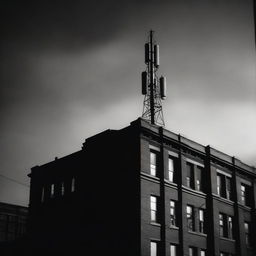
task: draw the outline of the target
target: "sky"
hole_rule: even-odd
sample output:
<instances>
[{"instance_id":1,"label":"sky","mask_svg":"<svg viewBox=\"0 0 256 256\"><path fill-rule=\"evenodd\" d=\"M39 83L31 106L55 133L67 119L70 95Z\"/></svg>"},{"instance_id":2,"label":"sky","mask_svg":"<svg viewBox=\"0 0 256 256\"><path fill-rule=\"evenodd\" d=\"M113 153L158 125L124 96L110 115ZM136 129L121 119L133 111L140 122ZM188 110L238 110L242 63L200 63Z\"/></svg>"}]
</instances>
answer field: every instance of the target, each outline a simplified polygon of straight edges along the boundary
<instances>
[{"instance_id":1,"label":"sky","mask_svg":"<svg viewBox=\"0 0 256 256\"><path fill-rule=\"evenodd\" d=\"M79 150L86 138L106 129L121 129L142 115L143 99L141 92L141 72L146 69L144 62L144 46L150 29L155 30L155 37L160 47L160 67L158 73L167 77L167 98L163 103L163 108L166 128L204 145L208 145L237 158L250 165L256 166L256 102L255 45L252 0L180 0L158 1L153 0L129 1L28 1L8 0L1 3L0 18L2 26L1 30L0 59L0 109L1 121L0 150L0 201L27 206L29 195L29 179L27 175L33 166L40 165Z\"/></svg>"}]
</instances>

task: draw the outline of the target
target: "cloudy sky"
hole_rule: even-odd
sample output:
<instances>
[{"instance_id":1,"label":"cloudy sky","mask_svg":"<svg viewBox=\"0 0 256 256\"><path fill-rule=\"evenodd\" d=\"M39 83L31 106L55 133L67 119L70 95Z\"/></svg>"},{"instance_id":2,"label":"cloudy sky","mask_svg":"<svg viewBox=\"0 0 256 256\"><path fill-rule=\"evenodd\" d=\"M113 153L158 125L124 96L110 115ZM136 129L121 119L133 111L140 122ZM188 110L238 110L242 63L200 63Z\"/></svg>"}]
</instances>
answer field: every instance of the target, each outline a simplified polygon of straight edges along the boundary
<instances>
[{"instance_id":1,"label":"cloudy sky","mask_svg":"<svg viewBox=\"0 0 256 256\"><path fill-rule=\"evenodd\" d=\"M252 0L230 0L110 1L37 1L30 2L9 0L2 3L0 16L2 26L0 56L0 101L1 129L0 144L1 148L0 163L0 201L24 205L28 204L29 180L27 176L31 167L53 160L55 156L61 157L80 149L84 139L108 128L117 129L127 126L132 121L141 116L143 99L140 85L141 71L145 70L144 57L144 45L149 30L153 29L160 47L160 64L159 75L167 76L168 90L168 99L163 103L166 128L205 145L209 144L217 149L236 157L251 165L256 165L256 91L254 30Z\"/></svg>"}]
</instances>

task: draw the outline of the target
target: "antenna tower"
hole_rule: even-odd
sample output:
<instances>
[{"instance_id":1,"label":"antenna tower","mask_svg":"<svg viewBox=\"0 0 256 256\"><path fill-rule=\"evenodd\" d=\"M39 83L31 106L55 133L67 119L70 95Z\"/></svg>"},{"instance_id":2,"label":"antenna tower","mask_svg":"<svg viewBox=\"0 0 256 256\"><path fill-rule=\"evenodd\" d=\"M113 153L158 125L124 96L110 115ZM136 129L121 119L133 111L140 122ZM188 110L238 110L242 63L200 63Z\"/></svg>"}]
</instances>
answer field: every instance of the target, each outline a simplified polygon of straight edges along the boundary
<instances>
[{"instance_id":1,"label":"antenna tower","mask_svg":"<svg viewBox=\"0 0 256 256\"><path fill-rule=\"evenodd\" d=\"M148 41L145 45L145 57L146 71L142 72L142 94L145 95L143 105L143 109L142 118L154 125L165 126L163 113L162 106L162 102L166 97L166 78L162 76L159 78L157 74L157 71L159 67L159 47L156 43L153 36L154 32L151 30L148 37Z\"/></svg>"}]
</instances>

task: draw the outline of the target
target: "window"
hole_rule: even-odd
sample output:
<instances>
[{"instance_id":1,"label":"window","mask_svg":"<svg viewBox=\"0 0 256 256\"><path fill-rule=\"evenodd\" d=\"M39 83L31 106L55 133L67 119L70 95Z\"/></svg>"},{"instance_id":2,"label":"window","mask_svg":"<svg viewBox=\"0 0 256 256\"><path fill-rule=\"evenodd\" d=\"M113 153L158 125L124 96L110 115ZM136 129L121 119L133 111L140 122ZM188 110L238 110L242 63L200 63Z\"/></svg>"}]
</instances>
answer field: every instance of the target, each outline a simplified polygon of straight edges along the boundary
<instances>
[{"instance_id":1,"label":"window","mask_svg":"<svg viewBox=\"0 0 256 256\"><path fill-rule=\"evenodd\" d=\"M203 191L202 182L203 168L199 166L197 166L196 169L196 190L201 191Z\"/></svg>"},{"instance_id":2,"label":"window","mask_svg":"<svg viewBox=\"0 0 256 256\"><path fill-rule=\"evenodd\" d=\"M218 255L223 256L233 256L233 254L224 252L220 252L220 254Z\"/></svg>"},{"instance_id":3,"label":"window","mask_svg":"<svg viewBox=\"0 0 256 256\"><path fill-rule=\"evenodd\" d=\"M65 189L64 182L61 182L61 195L63 196L65 192Z\"/></svg>"},{"instance_id":4,"label":"window","mask_svg":"<svg viewBox=\"0 0 256 256\"><path fill-rule=\"evenodd\" d=\"M227 177L226 178L226 198L229 200L231 200L231 178Z\"/></svg>"},{"instance_id":5,"label":"window","mask_svg":"<svg viewBox=\"0 0 256 256\"><path fill-rule=\"evenodd\" d=\"M228 174L226 175L218 173L217 176L217 194L221 197L225 198L229 200L232 200L232 190L231 181L231 177L228 176Z\"/></svg>"},{"instance_id":6,"label":"window","mask_svg":"<svg viewBox=\"0 0 256 256\"><path fill-rule=\"evenodd\" d=\"M196 248L194 247L189 247L189 256L196 256Z\"/></svg>"},{"instance_id":7,"label":"window","mask_svg":"<svg viewBox=\"0 0 256 256\"><path fill-rule=\"evenodd\" d=\"M251 206L250 197L250 193L251 191L250 186L243 184L241 184L241 203L246 206Z\"/></svg>"},{"instance_id":8,"label":"window","mask_svg":"<svg viewBox=\"0 0 256 256\"><path fill-rule=\"evenodd\" d=\"M220 174L217 174L217 194L222 197L225 197L224 188L224 184L225 176Z\"/></svg>"},{"instance_id":9,"label":"window","mask_svg":"<svg viewBox=\"0 0 256 256\"><path fill-rule=\"evenodd\" d=\"M219 232L221 237L224 237L224 215L223 214L219 214Z\"/></svg>"},{"instance_id":10,"label":"window","mask_svg":"<svg viewBox=\"0 0 256 256\"><path fill-rule=\"evenodd\" d=\"M159 162L159 152L151 150L150 153L150 174L153 176L158 176Z\"/></svg>"},{"instance_id":11,"label":"window","mask_svg":"<svg viewBox=\"0 0 256 256\"><path fill-rule=\"evenodd\" d=\"M158 199L156 196L152 196L150 197L150 201L151 217L151 221L154 222L158 222L158 215L159 211L158 210L159 206Z\"/></svg>"},{"instance_id":12,"label":"window","mask_svg":"<svg viewBox=\"0 0 256 256\"><path fill-rule=\"evenodd\" d=\"M168 166L169 180L170 182L174 182L174 176L175 166L174 162L175 163L173 158L169 157L168 162Z\"/></svg>"},{"instance_id":13,"label":"window","mask_svg":"<svg viewBox=\"0 0 256 256\"><path fill-rule=\"evenodd\" d=\"M194 189L194 172L193 174L194 169L193 166L194 168L193 164L192 164L188 162L186 164L187 173L186 178L186 186L190 188Z\"/></svg>"},{"instance_id":14,"label":"window","mask_svg":"<svg viewBox=\"0 0 256 256\"><path fill-rule=\"evenodd\" d=\"M200 256L206 256L206 250L202 249L200 251Z\"/></svg>"},{"instance_id":15,"label":"window","mask_svg":"<svg viewBox=\"0 0 256 256\"><path fill-rule=\"evenodd\" d=\"M204 210L203 209L199 209L199 232L201 233L205 233L204 226Z\"/></svg>"},{"instance_id":16,"label":"window","mask_svg":"<svg viewBox=\"0 0 256 256\"><path fill-rule=\"evenodd\" d=\"M54 188L55 188L54 184L51 184L50 197L53 198L54 196Z\"/></svg>"},{"instance_id":17,"label":"window","mask_svg":"<svg viewBox=\"0 0 256 256\"><path fill-rule=\"evenodd\" d=\"M251 245L251 241L250 230L250 226L248 222L246 222L244 223L245 237L246 245L249 246Z\"/></svg>"},{"instance_id":18,"label":"window","mask_svg":"<svg viewBox=\"0 0 256 256\"><path fill-rule=\"evenodd\" d=\"M158 242L152 241L151 240L150 247L150 256L158 256L159 254Z\"/></svg>"},{"instance_id":19,"label":"window","mask_svg":"<svg viewBox=\"0 0 256 256\"><path fill-rule=\"evenodd\" d=\"M43 186L41 194L41 202L44 202L45 198L45 190Z\"/></svg>"},{"instance_id":20,"label":"window","mask_svg":"<svg viewBox=\"0 0 256 256\"><path fill-rule=\"evenodd\" d=\"M171 244L170 247L170 256L177 256L177 245Z\"/></svg>"},{"instance_id":21,"label":"window","mask_svg":"<svg viewBox=\"0 0 256 256\"><path fill-rule=\"evenodd\" d=\"M186 210L187 223L188 231L194 231L194 215L193 210L194 210L192 206L187 205Z\"/></svg>"},{"instance_id":22,"label":"window","mask_svg":"<svg viewBox=\"0 0 256 256\"><path fill-rule=\"evenodd\" d=\"M233 239L233 220L231 216L227 216L227 223L228 233L227 231L228 238Z\"/></svg>"},{"instance_id":23,"label":"window","mask_svg":"<svg viewBox=\"0 0 256 256\"><path fill-rule=\"evenodd\" d=\"M75 190L75 178L72 178L71 187L71 192L74 192Z\"/></svg>"},{"instance_id":24,"label":"window","mask_svg":"<svg viewBox=\"0 0 256 256\"><path fill-rule=\"evenodd\" d=\"M176 202L172 200L170 202L170 225L172 226L176 226L177 222L176 224Z\"/></svg>"},{"instance_id":25,"label":"window","mask_svg":"<svg viewBox=\"0 0 256 256\"><path fill-rule=\"evenodd\" d=\"M233 239L234 235L233 234L233 218L230 216L226 215L222 213L220 213L219 216L219 227L220 235L221 237L225 237L231 239Z\"/></svg>"}]
</instances>

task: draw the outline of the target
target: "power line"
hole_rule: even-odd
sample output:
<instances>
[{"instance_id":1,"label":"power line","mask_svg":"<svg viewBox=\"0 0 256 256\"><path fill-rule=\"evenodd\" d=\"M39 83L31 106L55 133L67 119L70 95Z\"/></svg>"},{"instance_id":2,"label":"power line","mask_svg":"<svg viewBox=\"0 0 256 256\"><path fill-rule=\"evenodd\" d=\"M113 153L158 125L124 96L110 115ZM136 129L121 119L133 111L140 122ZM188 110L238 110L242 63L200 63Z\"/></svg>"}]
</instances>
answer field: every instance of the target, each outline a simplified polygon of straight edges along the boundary
<instances>
[{"instance_id":1,"label":"power line","mask_svg":"<svg viewBox=\"0 0 256 256\"><path fill-rule=\"evenodd\" d=\"M13 182L26 187L30 187L30 186L26 184L11 178L3 175L1 173L0 176L1 177L5 179Z\"/></svg>"}]
</instances>

